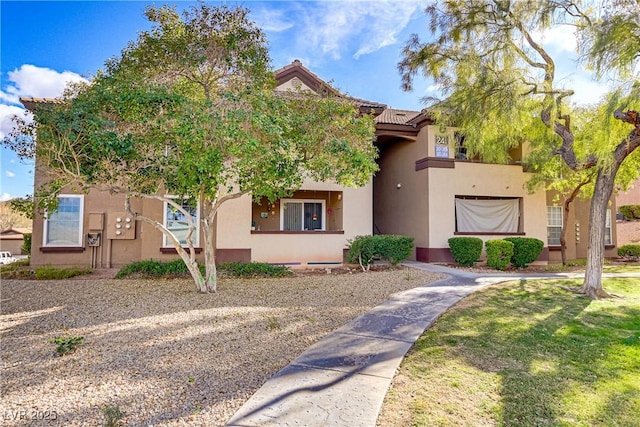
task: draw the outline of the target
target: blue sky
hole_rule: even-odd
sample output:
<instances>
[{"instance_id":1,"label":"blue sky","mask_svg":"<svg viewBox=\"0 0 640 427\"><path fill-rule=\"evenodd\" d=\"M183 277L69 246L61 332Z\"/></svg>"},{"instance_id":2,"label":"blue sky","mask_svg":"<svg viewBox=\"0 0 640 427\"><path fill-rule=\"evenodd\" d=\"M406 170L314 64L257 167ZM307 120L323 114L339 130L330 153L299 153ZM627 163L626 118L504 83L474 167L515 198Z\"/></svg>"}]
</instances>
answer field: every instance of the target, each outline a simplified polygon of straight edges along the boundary
<instances>
[{"instance_id":1,"label":"blue sky","mask_svg":"<svg viewBox=\"0 0 640 427\"><path fill-rule=\"evenodd\" d=\"M239 4L252 10L251 16L265 31L268 37L273 68L277 69L297 59L319 76L351 96L384 103L394 108L417 110L423 108L420 99L434 89L427 81L417 79L414 91L408 93L401 90L397 65L403 45L413 32L427 37L426 22L423 12L428 0L379 0L375 1L260 1L224 2L231 6ZM135 40L139 31L151 28L142 12L148 4L170 4L182 9L193 3L183 1L12 1L2 0L0 4L0 82L0 139L11 129L10 117L23 111L18 97L54 97L61 94L65 81L91 77L110 58L118 55L130 40ZM0 200L34 193L32 165L20 163L13 152L1 148ZM567 55L565 79L574 87L580 86L586 100L594 100L603 90L585 74L577 71ZM575 46L572 35L561 30L544 36L547 43L559 52L572 50Z\"/></svg>"}]
</instances>

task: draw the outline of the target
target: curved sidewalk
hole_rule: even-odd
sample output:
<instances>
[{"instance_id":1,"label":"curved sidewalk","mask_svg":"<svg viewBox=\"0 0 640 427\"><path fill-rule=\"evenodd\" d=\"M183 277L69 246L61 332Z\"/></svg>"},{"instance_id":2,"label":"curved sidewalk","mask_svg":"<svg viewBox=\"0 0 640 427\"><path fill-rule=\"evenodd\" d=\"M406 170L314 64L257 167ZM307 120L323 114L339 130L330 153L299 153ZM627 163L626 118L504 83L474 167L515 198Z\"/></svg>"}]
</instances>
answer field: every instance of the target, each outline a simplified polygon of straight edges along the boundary
<instances>
[{"instance_id":1,"label":"curved sidewalk","mask_svg":"<svg viewBox=\"0 0 640 427\"><path fill-rule=\"evenodd\" d=\"M227 426L342 426L346 427L375 426L378 414L389 386L405 354L430 325L450 307L474 291L492 284L524 278L578 278L582 274L475 274L432 264L409 261L404 264L417 269L446 274L448 278L393 295L390 299L328 335L312 346L266 382L228 421Z\"/></svg>"}]
</instances>

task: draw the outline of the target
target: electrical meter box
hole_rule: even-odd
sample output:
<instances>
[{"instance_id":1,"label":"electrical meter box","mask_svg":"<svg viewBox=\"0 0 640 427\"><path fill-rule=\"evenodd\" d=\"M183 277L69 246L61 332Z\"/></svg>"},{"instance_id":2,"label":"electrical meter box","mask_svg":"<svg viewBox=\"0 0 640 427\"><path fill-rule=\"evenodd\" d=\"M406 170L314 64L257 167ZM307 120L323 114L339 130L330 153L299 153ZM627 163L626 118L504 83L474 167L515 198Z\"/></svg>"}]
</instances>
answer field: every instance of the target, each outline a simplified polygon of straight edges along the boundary
<instances>
[{"instance_id":1,"label":"electrical meter box","mask_svg":"<svg viewBox=\"0 0 640 427\"><path fill-rule=\"evenodd\" d=\"M107 238L115 240L128 240L135 239L136 231L135 233L136 228L135 219L130 215L125 212L110 212L108 216L107 227Z\"/></svg>"}]
</instances>

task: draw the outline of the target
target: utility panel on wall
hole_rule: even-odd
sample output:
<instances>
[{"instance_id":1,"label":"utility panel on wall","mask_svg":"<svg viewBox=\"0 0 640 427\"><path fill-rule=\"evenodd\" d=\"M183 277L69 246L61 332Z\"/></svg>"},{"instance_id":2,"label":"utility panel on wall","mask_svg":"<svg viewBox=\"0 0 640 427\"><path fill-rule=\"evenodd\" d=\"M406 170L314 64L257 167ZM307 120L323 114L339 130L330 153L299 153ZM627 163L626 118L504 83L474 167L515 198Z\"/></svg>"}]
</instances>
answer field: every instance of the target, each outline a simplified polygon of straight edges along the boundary
<instances>
[{"instance_id":1,"label":"utility panel on wall","mask_svg":"<svg viewBox=\"0 0 640 427\"><path fill-rule=\"evenodd\" d=\"M89 216L89 230L94 231L102 231L104 226L104 214L99 212L98 213L94 212L88 214Z\"/></svg>"},{"instance_id":2,"label":"utility panel on wall","mask_svg":"<svg viewBox=\"0 0 640 427\"><path fill-rule=\"evenodd\" d=\"M135 231L136 227L134 218L129 215L125 212L110 212L108 216L107 227L107 239L126 240L135 239Z\"/></svg>"}]
</instances>

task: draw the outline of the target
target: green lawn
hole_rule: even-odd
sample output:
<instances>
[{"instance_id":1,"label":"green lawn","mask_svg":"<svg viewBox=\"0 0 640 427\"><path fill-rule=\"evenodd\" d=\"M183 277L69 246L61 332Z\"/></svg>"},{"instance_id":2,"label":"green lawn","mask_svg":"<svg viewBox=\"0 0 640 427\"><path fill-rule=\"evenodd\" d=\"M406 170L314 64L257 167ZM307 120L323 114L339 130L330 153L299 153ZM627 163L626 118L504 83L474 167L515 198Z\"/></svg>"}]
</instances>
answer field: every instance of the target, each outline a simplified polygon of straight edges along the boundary
<instances>
[{"instance_id":1,"label":"green lawn","mask_svg":"<svg viewBox=\"0 0 640 427\"><path fill-rule=\"evenodd\" d=\"M472 295L445 314L414 346L404 361L385 402L378 425L453 426L503 425L511 426L640 426L640 279L606 279L604 288L624 297L597 301L586 299L563 290L558 286L572 284L566 281L522 281L491 287Z\"/></svg>"}]
</instances>

